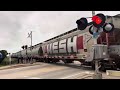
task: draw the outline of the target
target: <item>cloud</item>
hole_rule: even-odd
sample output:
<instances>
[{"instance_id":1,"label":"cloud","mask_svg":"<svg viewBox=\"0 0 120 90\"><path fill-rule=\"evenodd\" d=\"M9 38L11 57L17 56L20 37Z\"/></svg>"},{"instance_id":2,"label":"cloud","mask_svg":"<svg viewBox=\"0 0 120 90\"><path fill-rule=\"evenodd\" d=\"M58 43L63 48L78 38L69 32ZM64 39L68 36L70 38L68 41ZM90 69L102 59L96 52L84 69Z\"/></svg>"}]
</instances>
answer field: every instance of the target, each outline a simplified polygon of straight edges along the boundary
<instances>
[{"instance_id":1,"label":"cloud","mask_svg":"<svg viewBox=\"0 0 120 90\"><path fill-rule=\"evenodd\" d=\"M19 31L22 27L21 21L20 23L22 17L26 15L25 12L11 12L1 11L0 14L0 33L1 31L0 36L0 49L8 49L8 50L12 48L13 48L13 49L17 47L18 44L21 37L19 33Z\"/></svg>"},{"instance_id":2,"label":"cloud","mask_svg":"<svg viewBox=\"0 0 120 90\"><path fill-rule=\"evenodd\" d=\"M64 11L42 11L38 12L35 12L31 15L27 17L23 23L23 25L24 29L22 29L28 31L32 30L34 31L33 36L34 38L38 38L32 42L34 42L37 43L43 41L52 37L60 34L70 30L74 28L76 28L76 23L75 23L77 19L79 19L82 15L82 17L86 16L90 16L92 14L86 14L89 12L81 12L81 13L77 11L68 11L70 12ZM35 33L35 37L34 35Z\"/></svg>"}]
</instances>

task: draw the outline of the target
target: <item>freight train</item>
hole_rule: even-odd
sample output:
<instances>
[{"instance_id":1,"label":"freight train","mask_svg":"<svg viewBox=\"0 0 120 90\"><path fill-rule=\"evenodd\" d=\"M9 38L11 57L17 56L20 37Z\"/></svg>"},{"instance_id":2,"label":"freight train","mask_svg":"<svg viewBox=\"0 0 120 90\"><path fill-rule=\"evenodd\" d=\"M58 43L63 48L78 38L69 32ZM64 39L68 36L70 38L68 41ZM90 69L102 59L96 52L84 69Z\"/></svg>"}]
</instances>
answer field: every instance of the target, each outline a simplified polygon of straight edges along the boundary
<instances>
[{"instance_id":1,"label":"freight train","mask_svg":"<svg viewBox=\"0 0 120 90\"><path fill-rule=\"evenodd\" d=\"M110 22L114 24L114 28L115 27L113 32L106 34L105 32L101 32L101 33L97 39L97 45L94 45L94 40L93 35L92 35L90 30L89 29L91 25L90 23L85 30L81 30L81 31L76 28L74 29L57 36L43 42L32 46L12 54L11 58L16 58L19 60L25 60L23 59L29 60L34 59L38 61L42 61L48 63L55 63L60 61L61 60L65 63L73 63L73 61L77 61L81 62L82 65L87 65L92 66L93 69L95 66L95 62L94 58L99 57L100 65L101 65L101 69L105 70L106 69L115 69L120 68L120 29L120 24L119 26L120 20L120 15L118 14L119 15L112 16L112 19L111 16L107 16L107 18L106 22ZM96 51L94 51L94 48L96 48Z\"/></svg>"}]
</instances>

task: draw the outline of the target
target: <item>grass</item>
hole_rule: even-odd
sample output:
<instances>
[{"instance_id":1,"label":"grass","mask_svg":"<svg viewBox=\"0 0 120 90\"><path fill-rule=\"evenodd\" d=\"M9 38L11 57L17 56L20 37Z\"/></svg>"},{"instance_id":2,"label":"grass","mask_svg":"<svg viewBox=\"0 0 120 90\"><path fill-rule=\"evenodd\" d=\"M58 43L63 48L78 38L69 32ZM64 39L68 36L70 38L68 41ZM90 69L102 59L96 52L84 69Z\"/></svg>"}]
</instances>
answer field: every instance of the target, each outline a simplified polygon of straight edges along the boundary
<instances>
[{"instance_id":1,"label":"grass","mask_svg":"<svg viewBox=\"0 0 120 90\"><path fill-rule=\"evenodd\" d=\"M7 56L0 64L0 67L3 66L9 65L10 64L9 59ZM12 57L11 62L11 64L17 64L17 59L13 59Z\"/></svg>"}]
</instances>

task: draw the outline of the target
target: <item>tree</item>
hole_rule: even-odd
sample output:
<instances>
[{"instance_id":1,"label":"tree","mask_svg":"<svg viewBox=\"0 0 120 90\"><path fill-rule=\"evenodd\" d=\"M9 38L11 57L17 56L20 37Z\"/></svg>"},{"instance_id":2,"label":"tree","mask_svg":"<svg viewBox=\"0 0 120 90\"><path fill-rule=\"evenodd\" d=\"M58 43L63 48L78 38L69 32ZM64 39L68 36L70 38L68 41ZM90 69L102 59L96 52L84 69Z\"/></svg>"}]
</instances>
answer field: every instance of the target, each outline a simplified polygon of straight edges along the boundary
<instances>
[{"instance_id":1,"label":"tree","mask_svg":"<svg viewBox=\"0 0 120 90\"><path fill-rule=\"evenodd\" d=\"M0 63L7 57L8 53L6 50L0 50Z\"/></svg>"}]
</instances>

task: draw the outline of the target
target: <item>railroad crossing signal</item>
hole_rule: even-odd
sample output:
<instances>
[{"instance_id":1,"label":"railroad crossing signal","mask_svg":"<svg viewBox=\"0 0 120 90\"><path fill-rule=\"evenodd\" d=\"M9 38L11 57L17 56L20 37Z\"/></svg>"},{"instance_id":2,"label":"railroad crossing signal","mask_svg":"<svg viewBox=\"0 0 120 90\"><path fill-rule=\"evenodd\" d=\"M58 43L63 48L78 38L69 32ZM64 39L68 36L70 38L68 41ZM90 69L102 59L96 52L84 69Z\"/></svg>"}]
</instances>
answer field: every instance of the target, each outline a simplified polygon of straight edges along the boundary
<instances>
[{"instance_id":1,"label":"railroad crossing signal","mask_svg":"<svg viewBox=\"0 0 120 90\"><path fill-rule=\"evenodd\" d=\"M27 47L29 46L25 45L25 49L29 48Z\"/></svg>"},{"instance_id":2,"label":"railroad crossing signal","mask_svg":"<svg viewBox=\"0 0 120 90\"><path fill-rule=\"evenodd\" d=\"M114 25L111 23L106 23L106 16L103 14L100 13L96 15L90 18L92 18L92 26L90 26L89 30L90 34L94 35L92 34L96 35L101 33L101 29L103 29L102 32L109 33L113 31L114 29ZM78 30L84 30L89 24L86 18L82 18L76 21ZM94 33L95 27L97 29L96 32L97 34Z\"/></svg>"},{"instance_id":3,"label":"railroad crossing signal","mask_svg":"<svg viewBox=\"0 0 120 90\"><path fill-rule=\"evenodd\" d=\"M97 29L96 33L100 33L99 34L101 33L101 30L102 28L105 33L109 33L113 31L114 29L114 25L112 23L108 23L104 22L106 21L106 19L105 15L100 13L101 14L98 14L92 17L92 21L93 25L92 27L96 27ZM90 26L89 31L90 33L93 34L93 32L94 30L93 31L91 27ZM92 33L91 33L91 32L92 32Z\"/></svg>"},{"instance_id":4,"label":"railroad crossing signal","mask_svg":"<svg viewBox=\"0 0 120 90\"><path fill-rule=\"evenodd\" d=\"M21 47L23 48L21 49L27 49L29 47L26 45Z\"/></svg>"},{"instance_id":5,"label":"railroad crossing signal","mask_svg":"<svg viewBox=\"0 0 120 90\"><path fill-rule=\"evenodd\" d=\"M24 49L26 47L22 46L21 48Z\"/></svg>"},{"instance_id":6,"label":"railroad crossing signal","mask_svg":"<svg viewBox=\"0 0 120 90\"><path fill-rule=\"evenodd\" d=\"M86 18L82 18L76 21L78 29L80 30L84 30L88 25L88 22Z\"/></svg>"}]
</instances>

